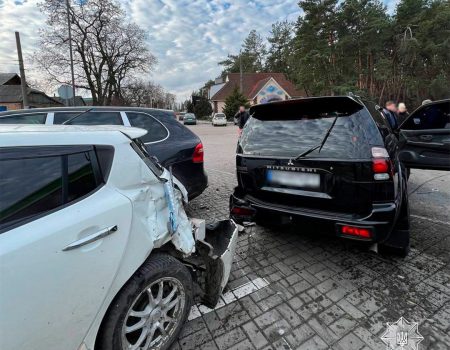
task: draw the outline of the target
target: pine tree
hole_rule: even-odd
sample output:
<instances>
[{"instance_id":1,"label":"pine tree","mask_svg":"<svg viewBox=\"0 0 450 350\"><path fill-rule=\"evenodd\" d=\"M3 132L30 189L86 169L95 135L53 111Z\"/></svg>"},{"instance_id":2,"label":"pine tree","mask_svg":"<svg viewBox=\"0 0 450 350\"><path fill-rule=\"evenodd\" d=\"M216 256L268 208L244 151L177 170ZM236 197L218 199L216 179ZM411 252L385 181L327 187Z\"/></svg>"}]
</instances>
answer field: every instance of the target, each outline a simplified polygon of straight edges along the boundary
<instances>
[{"instance_id":1,"label":"pine tree","mask_svg":"<svg viewBox=\"0 0 450 350\"><path fill-rule=\"evenodd\" d=\"M240 54L236 55L229 54L225 60L219 62L218 64L224 67L222 73L222 77L228 73L236 73L240 72L240 67L242 64L242 71L251 73L258 72L262 72L264 69L264 65L266 53L266 48L262 37L254 30L252 30L243 42Z\"/></svg>"},{"instance_id":2,"label":"pine tree","mask_svg":"<svg viewBox=\"0 0 450 350\"><path fill-rule=\"evenodd\" d=\"M196 117L201 119L207 117L211 116L213 112L213 110L209 101L205 98L201 98L196 104L193 110Z\"/></svg>"},{"instance_id":3,"label":"pine tree","mask_svg":"<svg viewBox=\"0 0 450 350\"><path fill-rule=\"evenodd\" d=\"M267 39L270 44L268 51L266 62L266 71L273 72L281 72L289 75L290 71L291 52L291 48L293 37L293 24L287 21L273 23L270 35Z\"/></svg>"},{"instance_id":4,"label":"pine tree","mask_svg":"<svg viewBox=\"0 0 450 350\"><path fill-rule=\"evenodd\" d=\"M228 120L231 120L238 111L240 106L244 106L249 109L250 105L246 97L240 92L238 87L236 86L231 94L227 97L225 101L225 105L223 109L223 112L226 116Z\"/></svg>"}]
</instances>

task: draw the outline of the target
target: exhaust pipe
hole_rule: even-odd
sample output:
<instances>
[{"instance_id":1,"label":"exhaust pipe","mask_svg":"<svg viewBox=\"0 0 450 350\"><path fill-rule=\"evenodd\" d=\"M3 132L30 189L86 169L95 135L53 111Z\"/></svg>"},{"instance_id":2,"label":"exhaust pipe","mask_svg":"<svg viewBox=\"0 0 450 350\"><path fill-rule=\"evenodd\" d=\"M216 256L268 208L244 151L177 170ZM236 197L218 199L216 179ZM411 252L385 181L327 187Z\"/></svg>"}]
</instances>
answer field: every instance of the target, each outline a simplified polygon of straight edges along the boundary
<instances>
[{"instance_id":1,"label":"exhaust pipe","mask_svg":"<svg viewBox=\"0 0 450 350\"><path fill-rule=\"evenodd\" d=\"M369 251L374 253L377 254L378 254L378 243L374 243L369 247Z\"/></svg>"}]
</instances>

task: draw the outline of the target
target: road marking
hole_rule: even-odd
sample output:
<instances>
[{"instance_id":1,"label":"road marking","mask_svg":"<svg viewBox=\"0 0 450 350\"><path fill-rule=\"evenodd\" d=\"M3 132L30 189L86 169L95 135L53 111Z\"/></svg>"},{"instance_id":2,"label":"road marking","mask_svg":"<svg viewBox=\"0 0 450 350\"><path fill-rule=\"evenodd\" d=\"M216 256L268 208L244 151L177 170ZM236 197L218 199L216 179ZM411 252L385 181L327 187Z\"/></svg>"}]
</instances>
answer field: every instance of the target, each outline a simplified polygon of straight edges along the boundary
<instances>
[{"instance_id":1,"label":"road marking","mask_svg":"<svg viewBox=\"0 0 450 350\"><path fill-rule=\"evenodd\" d=\"M413 214L410 214L411 217L414 217L420 219L427 220L433 222L442 224L446 225L450 225L450 222L448 222L440 220L427 217Z\"/></svg>"},{"instance_id":2,"label":"road marking","mask_svg":"<svg viewBox=\"0 0 450 350\"><path fill-rule=\"evenodd\" d=\"M199 304L192 307L188 317L188 322L199 317L204 314L209 313L231 303L243 298L248 295L253 293L269 285L269 282L263 278L259 277L237 287L230 291L228 291L221 296L218 303L214 309Z\"/></svg>"}]
</instances>

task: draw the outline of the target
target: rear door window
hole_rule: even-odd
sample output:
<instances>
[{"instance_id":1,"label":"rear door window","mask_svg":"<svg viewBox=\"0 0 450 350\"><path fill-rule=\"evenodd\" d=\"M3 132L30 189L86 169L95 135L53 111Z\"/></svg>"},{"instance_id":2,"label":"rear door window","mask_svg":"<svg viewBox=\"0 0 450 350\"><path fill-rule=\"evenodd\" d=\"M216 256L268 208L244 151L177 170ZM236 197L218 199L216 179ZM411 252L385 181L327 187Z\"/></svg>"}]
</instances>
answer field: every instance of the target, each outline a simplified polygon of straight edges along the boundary
<instances>
[{"instance_id":1,"label":"rear door window","mask_svg":"<svg viewBox=\"0 0 450 350\"><path fill-rule=\"evenodd\" d=\"M336 115L338 119L320 153L316 150L306 156L309 157L352 159L366 159L371 157L371 145L383 145L383 141L379 132L367 109L349 98L341 100L335 99L329 100L317 99L269 105L261 105L259 109L255 108L252 112L252 116L247 123L242 134L240 145L244 154L251 155L282 157L295 157L311 148L320 144L327 131L331 127Z\"/></svg>"},{"instance_id":2,"label":"rear door window","mask_svg":"<svg viewBox=\"0 0 450 350\"><path fill-rule=\"evenodd\" d=\"M127 116L130 122L131 126L136 127L143 128L149 132L140 139L145 143L163 141L168 135L168 131L161 123L151 116L145 113L133 112L127 112Z\"/></svg>"},{"instance_id":3,"label":"rear door window","mask_svg":"<svg viewBox=\"0 0 450 350\"><path fill-rule=\"evenodd\" d=\"M78 111L76 112L56 112L54 115L54 124L62 124L67 121L76 116L81 115L68 123L71 125L123 125L122 118L119 112L90 111L80 115L83 111Z\"/></svg>"},{"instance_id":4,"label":"rear door window","mask_svg":"<svg viewBox=\"0 0 450 350\"><path fill-rule=\"evenodd\" d=\"M45 124L47 113L29 113L25 114L16 114L8 116L2 117L0 117L0 124Z\"/></svg>"},{"instance_id":5,"label":"rear door window","mask_svg":"<svg viewBox=\"0 0 450 350\"><path fill-rule=\"evenodd\" d=\"M1 195L0 208L0 229L39 217L76 200L86 195L95 189L100 183L95 174L92 159L94 152L87 150L79 152L58 154L60 150L47 147L41 149L40 147L31 149L25 148L21 151L4 149L0 150L0 191Z\"/></svg>"}]
</instances>

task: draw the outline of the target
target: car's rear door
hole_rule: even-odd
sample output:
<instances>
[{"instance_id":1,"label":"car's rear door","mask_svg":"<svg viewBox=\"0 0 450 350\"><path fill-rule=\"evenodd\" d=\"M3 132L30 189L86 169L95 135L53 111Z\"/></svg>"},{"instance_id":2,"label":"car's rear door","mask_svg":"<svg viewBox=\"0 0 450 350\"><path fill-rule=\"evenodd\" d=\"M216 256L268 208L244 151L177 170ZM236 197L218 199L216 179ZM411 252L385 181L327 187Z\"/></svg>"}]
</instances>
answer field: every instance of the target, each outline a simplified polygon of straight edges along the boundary
<instances>
[{"instance_id":1,"label":"car's rear door","mask_svg":"<svg viewBox=\"0 0 450 350\"><path fill-rule=\"evenodd\" d=\"M450 100L438 101L424 105L411 114L399 128L399 159L409 168L443 170L450 170Z\"/></svg>"},{"instance_id":2,"label":"car's rear door","mask_svg":"<svg viewBox=\"0 0 450 350\"><path fill-rule=\"evenodd\" d=\"M118 269L126 245L131 223L131 205L129 200L103 182L99 175L97 157L92 146L61 147L0 148L0 191L2 199L0 203L0 349L78 349L91 323L99 310Z\"/></svg>"}]
</instances>

